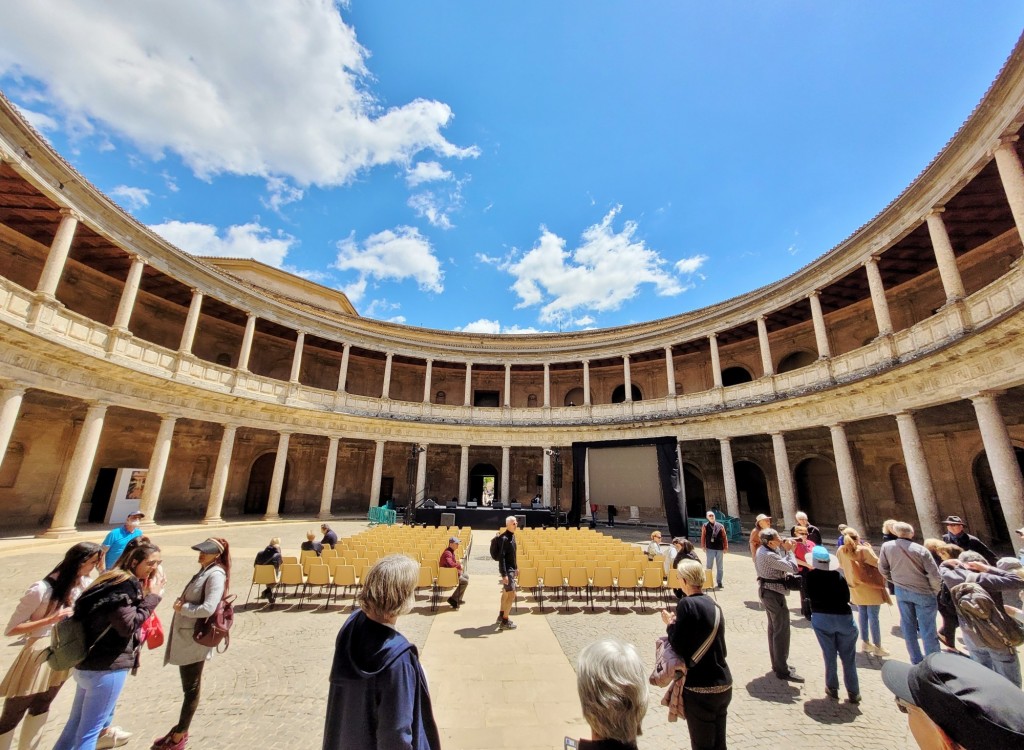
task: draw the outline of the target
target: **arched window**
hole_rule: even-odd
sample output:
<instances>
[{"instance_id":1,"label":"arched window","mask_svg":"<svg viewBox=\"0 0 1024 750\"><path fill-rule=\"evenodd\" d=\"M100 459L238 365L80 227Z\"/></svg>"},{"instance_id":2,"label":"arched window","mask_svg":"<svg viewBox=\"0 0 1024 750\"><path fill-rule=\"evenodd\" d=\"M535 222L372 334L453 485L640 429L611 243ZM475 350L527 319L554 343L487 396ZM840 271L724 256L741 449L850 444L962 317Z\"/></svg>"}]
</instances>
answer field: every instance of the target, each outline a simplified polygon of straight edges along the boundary
<instances>
[{"instance_id":1,"label":"arched window","mask_svg":"<svg viewBox=\"0 0 1024 750\"><path fill-rule=\"evenodd\" d=\"M614 389L612 393L611 401L613 404L618 403L623 403L625 400L625 385L621 384ZM635 384L631 384L631 393L633 401L639 401L643 400L642 394L639 388Z\"/></svg>"},{"instance_id":2,"label":"arched window","mask_svg":"<svg viewBox=\"0 0 1024 750\"><path fill-rule=\"evenodd\" d=\"M726 387L743 383L750 382L754 379L751 374L746 368L739 366L733 366L722 371L722 378L723 386Z\"/></svg>"},{"instance_id":3,"label":"arched window","mask_svg":"<svg viewBox=\"0 0 1024 750\"><path fill-rule=\"evenodd\" d=\"M579 406L583 404L585 400L584 397L584 393L582 388L572 388L565 396L563 402L563 406Z\"/></svg>"},{"instance_id":4,"label":"arched window","mask_svg":"<svg viewBox=\"0 0 1024 750\"><path fill-rule=\"evenodd\" d=\"M446 395L445 391L437 391L435 398L435 403L442 405L446 404Z\"/></svg>"},{"instance_id":5,"label":"arched window","mask_svg":"<svg viewBox=\"0 0 1024 750\"><path fill-rule=\"evenodd\" d=\"M536 408L538 401L536 394L529 394L527 398L527 408Z\"/></svg>"},{"instance_id":6,"label":"arched window","mask_svg":"<svg viewBox=\"0 0 1024 750\"><path fill-rule=\"evenodd\" d=\"M227 367L231 367L231 356L226 353L219 353L216 358L216 364Z\"/></svg>"}]
</instances>

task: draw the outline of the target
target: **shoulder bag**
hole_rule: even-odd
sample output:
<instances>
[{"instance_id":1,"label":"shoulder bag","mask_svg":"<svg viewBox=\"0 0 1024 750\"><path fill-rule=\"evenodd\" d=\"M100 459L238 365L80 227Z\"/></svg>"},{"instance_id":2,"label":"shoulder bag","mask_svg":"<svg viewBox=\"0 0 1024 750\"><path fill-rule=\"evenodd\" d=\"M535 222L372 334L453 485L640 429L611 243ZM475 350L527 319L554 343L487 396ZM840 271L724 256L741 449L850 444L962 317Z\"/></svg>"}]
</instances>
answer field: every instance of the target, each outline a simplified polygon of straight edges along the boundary
<instances>
[{"instance_id":1,"label":"shoulder bag","mask_svg":"<svg viewBox=\"0 0 1024 750\"><path fill-rule=\"evenodd\" d=\"M234 615L233 603L237 596L225 592L213 613L209 617L197 620L194 627L193 636L194 641L209 648L217 648L219 654L225 652L230 644L230 638L229 631L233 625ZM224 649L219 649L220 643L224 643ZM206 587L204 582L204 601Z\"/></svg>"},{"instance_id":2,"label":"shoulder bag","mask_svg":"<svg viewBox=\"0 0 1024 750\"><path fill-rule=\"evenodd\" d=\"M688 662L681 659L671 646L666 635L659 637L656 642L655 668L649 677L649 681L652 685L669 688L660 703L669 708L669 721L674 723L679 717L685 720L684 689L688 670L700 662L710 648L718 634L721 617L721 609L714 603L715 613L715 621L711 632L708 637L694 653Z\"/></svg>"}]
</instances>

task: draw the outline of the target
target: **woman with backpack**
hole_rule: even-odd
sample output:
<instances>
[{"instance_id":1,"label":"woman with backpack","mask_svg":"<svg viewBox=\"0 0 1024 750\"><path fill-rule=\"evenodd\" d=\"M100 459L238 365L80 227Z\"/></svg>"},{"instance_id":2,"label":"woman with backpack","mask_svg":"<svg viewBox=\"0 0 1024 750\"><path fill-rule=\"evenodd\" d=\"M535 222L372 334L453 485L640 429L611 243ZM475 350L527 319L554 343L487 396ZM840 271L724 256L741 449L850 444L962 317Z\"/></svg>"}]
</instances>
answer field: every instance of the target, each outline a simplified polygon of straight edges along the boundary
<instances>
[{"instance_id":1,"label":"woman with backpack","mask_svg":"<svg viewBox=\"0 0 1024 750\"><path fill-rule=\"evenodd\" d=\"M0 684L0 695L5 699L0 721L0 750L12 748L16 727L23 723L18 747L22 750L34 749L47 718L50 705L70 673L66 670L57 671L50 668L46 660L50 631L55 624L71 615L74 603L89 583L88 577L101 562L103 551L101 545L83 541L68 549L61 563L42 579L32 584L23 596L5 628L5 636L26 636L26 641Z\"/></svg>"},{"instance_id":2,"label":"woman with backpack","mask_svg":"<svg viewBox=\"0 0 1024 750\"><path fill-rule=\"evenodd\" d=\"M191 547L199 553L198 562L200 569L191 579L173 605L174 613L165 653L164 664L178 665L184 696L178 722L170 731L153 742L151 750L182 750L187 746L190 724L198 706L204 663L211 658L215 649L196 642L193 637L196 623L213 615L221 601L227 595L230 578L230 554L227 540L220 538L209 538Z\"/></svg>"},{"instance_id":3,"label":"woman with backpack","mask_svg":"<svg viewBox=\"0 0 1024 750\"><path fill-rule=\"evenodd\" d=\"M152 544L141 544L118 562L119 566L101 575L77 600L72 616L82 624L87 652L85 657L72 672L77 688L69 718L53 750L91 750L116 703L129 672L138 669L141 643L140 628L152 614L161 600L166 580L160 569L161 560L160 549Z\"/></svg>"}]
</instances>

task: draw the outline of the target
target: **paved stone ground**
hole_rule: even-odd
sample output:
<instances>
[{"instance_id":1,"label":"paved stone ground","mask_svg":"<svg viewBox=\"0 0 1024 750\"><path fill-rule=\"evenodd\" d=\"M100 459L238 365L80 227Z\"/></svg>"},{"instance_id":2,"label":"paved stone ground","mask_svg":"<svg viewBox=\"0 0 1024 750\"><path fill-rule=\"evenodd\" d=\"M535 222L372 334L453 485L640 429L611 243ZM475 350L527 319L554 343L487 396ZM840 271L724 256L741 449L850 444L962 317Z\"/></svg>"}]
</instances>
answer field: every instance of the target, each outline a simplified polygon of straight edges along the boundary
<instances>
[{"instance_id":1,"label":"paved stone ground","mask_svg":"<svg viewBox=\"0 0 1024 750\"><path fill-rule=\"evenodd\" d=\"M585 644L612 633L636 644L651 667L654 639L664 631L656 610L624 606L618 613L600 601L593 613L582 600L541 614L532 595L520 595L517 632L496 634L493 627L499 589L486 548L489 532L477 530L466 606L456 614L443 605L435 615L422 596L412 612L399 619L399 629L421 649L446 748L527 747L560 748L564 734L579 735L582 724L572 684L575 659ZM207 666L201 704L193 724L190 747L204 749L317 747L321 742L328 675L336 633L350 611L350 601L323 609L322 600L300 608L288 600L271 609L256 603L240 608L229 650ZM844 747L897 749L916 747L888 691L880 684L880 659L857 655L864 702L858 707L825 699L822 659L813 633L794 607L791 663L808 679L806 685L792 686L774 679L768 665L765 616L758 607L753 566L745 554L727 555L725 589L717 594L725 615L729 660L736 686L730 711L729 744L733 747L775 747L784 742L808 750ZM129 679L118 708L116 723L137 734L128 747L143 748L175 722L181 695L176 668L162 666L162 652L145 652L139 675ZM25 588L52 568L73 540L0 539L0 554L7 574L0 582L0 620L5 622ZM282 536L287 550L296 550L307 528L316 528L318 522L296 521L276 524L231 525L216 530L231 541L237 568L233 589L244 604L252 558L270 536ZM195 553L188 547L213 532L210 528L169 526L150 533L163 550L169 580L167 598L158 611L166 624L171 620L170 602L195 570ZM655 688L640 748L687 747L685 725L670 724ZM480 690L493 672L492 654L519 653L499 692L485 696ZM906 660L895 609L882 608L883 640L895 658ZM53 746L74 693L68 684L57 699L41 747ZM13 638L0 647L0 670L6 671L19 649ZM647 538L647 530L618 526L613 531L618 538L639 542ZM366 524L354 521L332 524L342 537L358 533ZM483 712L466 710L470 697L491 706ZM103 533L97 530L80 538L99 540ZM549 640L561 647L550 652Z\"/></svg>"}]
</instances>

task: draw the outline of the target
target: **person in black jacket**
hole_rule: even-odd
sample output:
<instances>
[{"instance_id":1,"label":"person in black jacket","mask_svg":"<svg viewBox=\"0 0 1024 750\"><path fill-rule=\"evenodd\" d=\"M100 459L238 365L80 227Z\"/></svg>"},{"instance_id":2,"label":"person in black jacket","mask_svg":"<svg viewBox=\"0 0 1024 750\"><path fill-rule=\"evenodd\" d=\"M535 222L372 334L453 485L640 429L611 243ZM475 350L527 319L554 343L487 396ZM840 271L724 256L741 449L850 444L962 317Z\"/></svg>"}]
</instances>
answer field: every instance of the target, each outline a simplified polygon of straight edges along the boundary
<instances>
[{"instance_id":1,"label":"person in black jacket","mask_svg":"<svg viewBox=\"0 0 1024 750\"><path fill-rule=\"evenodd\" d=\"M103 574L79 598L75 604L73 617L82 623L88 650L86 657L76 668L75 680L77 687L70 716L53 750L66 750L94 746L108 716L112 713L129 672L139 668L140 626L154 611L161 599L166 580L160 569L161 560L160 549L153 544L141 544L119 562L120 566Z\"/></svg>"},{"instance_id":2,"label":"person in black jacket","mask_svg":"<svg viewBox=\"0 0 1024 750\"><path fill-rule=\"evenodd\" d=\"M805 575L806 594L811 606L811 624L821 648L825 665L826 695L838 701L839 693L837 658L842 661L844 682L848 695L848 703L858 704L861 700L856 664L856 654L858 631L850 605L850 588L838 569L838 561L834 560L824 546L816 546L811 553L812 567Z\"/></svg>"},{"instance_id":3,"label":"person in black jacket","mask_svg":"<svg viewBox=\"0 0 1024 750\"><path fill-rule=\"evenodd\" d=\"M280 569L283 559L281 551L281 540L278 536L270 539L270 541L267 547L256 555L254 565L273 565L276 571L280 571ZM267 586L261 595L261 598L266 598L272 606L276 602L276 598L273 590L273 586Z\"/></svg>"},{"instance_id":4,"label":"person in black jacket","mask_svg":"<svg viewBox=\"0 0 1024 750\"><path fill-rule=\"evenodd\" d=\"M965 529L965 524L961 517L950 515L944 521L947 531L941 538L948 544L953 544L964 550L969 550L981 554L989 565L995 565L998 559L996 554L981 541L978 537L968 534Z\"/></svg>"},{"instance_id":5,"label":"person in black jacket","mask_svg":"<svg viewBox=\"0 0 1024 750\"><path fill-rule=\"evenodd\" d=\"M517 548L515 534L518 524L515 516L507 516L505 530L502 534L503 540L500 547L499 558L499 571L503 588L500 604L500 611L497 623L500 630L510 630L518 627L508 618L516 597L516 581L518 569L517 560Z\"/></svg>"},{"instance_id":6,"label":"person in black jacket","mask_svg":"<svg viewBox=\"0 0 1024 750\"><path fill-rule=\"evenodd\" d=\"M726 660L727 654L724 617L716 604L702 592L704 580L704 569L700 562L686 559L678 567L685 595L678 603L674 613L666 609L661 613L669 641L679 658L687 662L688 668L684 690L687 727L692 750L726 750L726 736L727 714L732 695L732 675ZM702 656L699 652L714 632L714 636ZM719 619L715 633L716 614Z\"/></svg>"}]
</instances>

